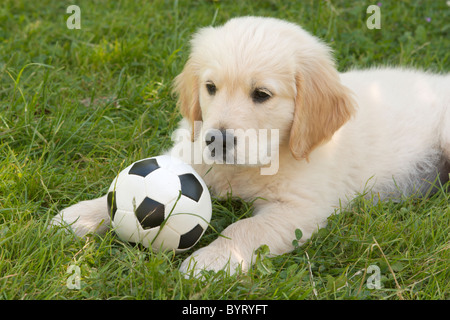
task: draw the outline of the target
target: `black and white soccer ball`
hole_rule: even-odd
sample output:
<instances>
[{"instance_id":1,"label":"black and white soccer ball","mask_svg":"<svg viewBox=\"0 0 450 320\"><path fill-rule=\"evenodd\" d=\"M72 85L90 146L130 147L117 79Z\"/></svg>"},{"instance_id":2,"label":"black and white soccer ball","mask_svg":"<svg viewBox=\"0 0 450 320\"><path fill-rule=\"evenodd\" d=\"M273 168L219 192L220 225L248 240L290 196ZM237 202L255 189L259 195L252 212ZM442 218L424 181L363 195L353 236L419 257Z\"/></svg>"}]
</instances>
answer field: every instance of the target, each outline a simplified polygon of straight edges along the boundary
<instances>
[{"instance_id":1,"label":"black and white soccer ball","mask_svg":"<svg viewBox=\"0 0 450 320\"><path fill-rule=\"evenodd\" d=\"M206 230L211 218L212 208L210 193L205 183L191 166L174 157L162 155L137 161L119 173L110 186L107 197L108 209L111 215L112 226L119 238L124 241L141 244L156 251L165 250L173 250L180 252L187 250L196 244Z\"/></svg>"}]
</instances>

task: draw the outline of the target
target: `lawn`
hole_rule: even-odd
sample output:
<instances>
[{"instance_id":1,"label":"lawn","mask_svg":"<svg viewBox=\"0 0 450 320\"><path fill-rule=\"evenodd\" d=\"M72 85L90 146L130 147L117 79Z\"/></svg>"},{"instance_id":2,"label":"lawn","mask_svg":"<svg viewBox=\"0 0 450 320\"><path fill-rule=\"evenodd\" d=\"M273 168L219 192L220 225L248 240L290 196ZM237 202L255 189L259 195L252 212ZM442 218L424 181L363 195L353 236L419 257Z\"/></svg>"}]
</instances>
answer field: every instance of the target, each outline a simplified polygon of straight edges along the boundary
<instances>
[{"instance_id":1,"label":"lawn","mask_svg":"<svg viewBox=\"0 0 450 320\"><path fill-rule=\"evenodd\" d=\"M222 273L205 275L206 280L185 279L177 268L189 254L154 253L131 246L118 240L113 233L79 239L60 230L47 230L48 221L61 209L82 200L103 196L120 167L142 158L160 154L171 145L170 135L180 117L171 90L172 80L181 70L188 56L190 35L199 27L222 24L231 17L245 15L261 15L282 18L299 24L331 45L340 71L379 65L412 66L438 72L450 72L450 7L447 1L378 1L381 12L381 29L368 29L366 8L373 3L361 1L124 1L76 1L81 10L81 29L68 29L66 8L72 3L49 1L3 0L0 9L0 299L352 299L450 299L450 241L450 195L443 190L425 199L408 199L401 203L381 202L375 204L362 195L329 219L327 227L321 230L309 241L289 254L270 258L262 247L255 265L248 273L227 277ZM211 226L196 248L208 244L229 224L252 214L252 204L235 199L214 200Z\"/></svg>"}]
</instances>

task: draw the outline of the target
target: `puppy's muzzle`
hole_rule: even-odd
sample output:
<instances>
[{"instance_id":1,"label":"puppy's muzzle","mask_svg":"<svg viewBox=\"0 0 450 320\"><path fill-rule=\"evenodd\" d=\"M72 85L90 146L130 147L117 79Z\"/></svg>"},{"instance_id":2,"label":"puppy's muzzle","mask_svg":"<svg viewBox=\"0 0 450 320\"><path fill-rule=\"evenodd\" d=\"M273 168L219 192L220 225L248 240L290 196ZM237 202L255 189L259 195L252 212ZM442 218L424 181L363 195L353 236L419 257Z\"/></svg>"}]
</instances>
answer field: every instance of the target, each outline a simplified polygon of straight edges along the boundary
<instances>
[{"instance_id":1,"label":"puppy's muzzle","mask_svg":"<svg viewBox=\"0 0 450 320\"><path fill-rule=\"evenodd\" d=\"M232 132L223 128L219 129L211 129L206 132L205 137L205 142L211 153L211 157L213 158L217 156L220 157L220 153L221 151L223 160L226 160L226 154L232 151L234 155L234 149L237 143L237 139Z\"/></svg>"}]
</instances>

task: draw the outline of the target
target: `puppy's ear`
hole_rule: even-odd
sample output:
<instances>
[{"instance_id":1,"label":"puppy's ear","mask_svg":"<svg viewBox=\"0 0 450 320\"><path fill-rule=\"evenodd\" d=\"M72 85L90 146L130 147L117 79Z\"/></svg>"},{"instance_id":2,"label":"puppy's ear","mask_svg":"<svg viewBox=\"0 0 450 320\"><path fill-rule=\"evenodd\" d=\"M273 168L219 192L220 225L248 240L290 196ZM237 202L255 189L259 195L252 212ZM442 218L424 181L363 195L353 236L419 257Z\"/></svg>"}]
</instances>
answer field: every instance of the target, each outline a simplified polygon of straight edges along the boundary
<instances>
[{"instance_id":1,"label":"puppy's ear","mask_svg":"<svg viewBox=\"0 0 450 320\"><path fill-rule=\"evenodd\" d=\"M192 130L191 136L192 142L194 139L194 121L201 121L202 117L199 100L199 80L195 70L194 64L190 58L184 68L181 74L176 77L174 83L174 91L178 96L178 105L182 116L189 120Z\"/></svg>"},{"instance_id":2,"label":"puppy's ear","mask_svg":"<svg viewBox=\"0 0 450 320\"><path fill-rule=\"evenodd\" d=\"M355 110L355 104L351 96L350 90L341 84L338 73L325 46L322 54L314 54L308 59L301 59L300 65L296 77L296 86L297 92L295 102L294 116L290 134L290 139L289 144L291 152L296 159L307 159L311 151L322 143L328 141L339 128L351 117Z\"/></svg>"}]
</instances>

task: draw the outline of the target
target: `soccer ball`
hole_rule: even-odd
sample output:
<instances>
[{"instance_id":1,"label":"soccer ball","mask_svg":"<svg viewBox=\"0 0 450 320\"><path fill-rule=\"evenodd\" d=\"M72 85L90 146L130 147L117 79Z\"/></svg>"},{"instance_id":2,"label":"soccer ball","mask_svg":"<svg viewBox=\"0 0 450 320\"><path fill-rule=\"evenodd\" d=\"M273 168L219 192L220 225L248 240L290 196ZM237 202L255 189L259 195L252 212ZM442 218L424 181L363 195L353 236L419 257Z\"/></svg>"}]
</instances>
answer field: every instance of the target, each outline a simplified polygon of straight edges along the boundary
<instances>
[{"instance_id":1,"label":"soccer ball","mask_svg":"<svg viewBox=\"0 0 450 320\"><path fill-rule=\"evenodd\" d=\"M124 241L140 244L155 251L166 250L174 250L180 252L190 249L199 240L207 228L211 218L212 208L210 193L206 185L202 179L191 166L174 157L162 155L137 161L119 173L110 186L107 196L108 209L111 216L112 226L119 238Z\"/></svg>"}]
</instances>

